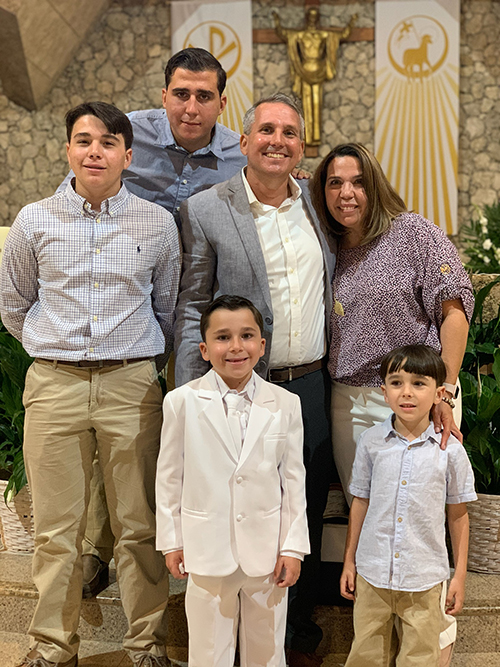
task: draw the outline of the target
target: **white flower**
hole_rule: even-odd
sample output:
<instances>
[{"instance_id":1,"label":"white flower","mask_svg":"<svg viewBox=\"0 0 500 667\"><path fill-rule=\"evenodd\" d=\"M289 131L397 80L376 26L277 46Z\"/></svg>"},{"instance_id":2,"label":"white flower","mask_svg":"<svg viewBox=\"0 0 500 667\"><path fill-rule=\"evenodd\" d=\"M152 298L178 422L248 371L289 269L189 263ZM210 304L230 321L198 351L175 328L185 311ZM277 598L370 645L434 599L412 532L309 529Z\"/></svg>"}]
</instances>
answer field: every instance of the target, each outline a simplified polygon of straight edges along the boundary
<instances>
[{"instance_id":1,"label":"white flower","mask_svg":"<svg viewBox=\"0 0 500 667\"><path fill-rule=\"evenodd\" d=\"M482 245L483 249L487 250L487 251L491 249L492 245L493 245L491 239L489 239L489 238L485 240Z\"/></svg>"},{"instance_id":2,"label":"white flower","mask_svg":"<svg viewBox=\"0 0 500 667\"><path fill-rule=\"evenodd\" d=\"M486 217L482 214L479 220L479 222L483 228L486 227L487 227L488 221Z\"/></svg>"},{"instance_id":3,"label":"white flower","mask_svg":"<svg viewBox=\"0 0 500 667\"><path fill-rule=\"evenodd\" d=\"M490 262L490 258L486 256L483 257L483 261L487 266Z\"/></svg>"},{"instance_id":4,"label":"white flower","mask_svg":"<svg viewBox=\"0 0 500 667\"><path fill-rule=\"evenodd\" d=\"M494 253L494 255L497 261L500 262L500 248L495 248Z\"/></svg>"}]
</instances>

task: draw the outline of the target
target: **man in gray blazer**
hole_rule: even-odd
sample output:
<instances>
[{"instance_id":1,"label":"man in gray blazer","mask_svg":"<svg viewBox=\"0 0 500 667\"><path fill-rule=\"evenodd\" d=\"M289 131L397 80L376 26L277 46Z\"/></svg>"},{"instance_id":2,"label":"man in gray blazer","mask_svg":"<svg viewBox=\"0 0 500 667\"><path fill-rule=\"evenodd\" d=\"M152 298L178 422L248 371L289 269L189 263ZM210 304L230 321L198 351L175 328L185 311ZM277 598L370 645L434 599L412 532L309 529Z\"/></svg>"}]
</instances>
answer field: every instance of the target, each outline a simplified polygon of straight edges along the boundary
<instances>
[{"instance_id":1,"label":"man in gray blazer","mask_svg":"<svg viewBox=\"0 0 500 667\"><path fill-rule=\"evenodd\" d=\"M245 115L240 147L248 162L247 167L231 179L191 197L181 205L181 230L184 249L183 272L176 316L176 386L203 375L208 369L199 352L201 313L212 300L222 294L237 294L252 300L263 315L266 353L254 369L262 376L301 396L304 425L304 461L307 473L306 489L311 555L305 558L299 583L290 591L287 636L289 667L314 667L322 662L315 652L323 633L311 619L318 587L323 516L332 470L332 458L330 434L330 381L326 370L327 326L332 305L330 284L336 259L323 234L310 202L307 181L296 182L290 174L303 156L304 121L295 102L279 92L255 104Z\"/></svg>"}]
</instances>

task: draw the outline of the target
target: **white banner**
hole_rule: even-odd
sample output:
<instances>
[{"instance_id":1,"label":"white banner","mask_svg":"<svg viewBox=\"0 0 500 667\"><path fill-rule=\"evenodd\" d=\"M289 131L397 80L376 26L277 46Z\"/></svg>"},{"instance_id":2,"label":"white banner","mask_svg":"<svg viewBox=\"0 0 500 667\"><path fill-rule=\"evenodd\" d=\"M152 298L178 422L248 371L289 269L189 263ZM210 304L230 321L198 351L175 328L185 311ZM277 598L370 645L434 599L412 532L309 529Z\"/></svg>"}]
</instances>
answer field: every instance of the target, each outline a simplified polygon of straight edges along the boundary
<instances>
[{"instance_id":1,"label":"white banner","mask_svg":"<svg viewBox=\"0 0 500 667\"><path fill-rule=\"evenodd\" d=\"M378 0L376 4L376 79L375 144L376 154L389 180L404 200L409 210L413 210L433 221L449 234L457 234L458 123L459 103L459 0Z\"/></svg>"},{"instance_id":2,"label":"white banner","mask_svg":"<svg viewBox=\"0 0 500 667\"><path fill-rule=\"evenodd\" d=\"M242 133L242 119L245 112L253 103L252 29L251 0L222 0L217 2L200 0L174 0L171 5L172 54L187 47L198 47L205 48L220 61L228 76L226 91L228 102L224 112L219 120L225 125L238 133Z\"/></svg>"}]
</instances>

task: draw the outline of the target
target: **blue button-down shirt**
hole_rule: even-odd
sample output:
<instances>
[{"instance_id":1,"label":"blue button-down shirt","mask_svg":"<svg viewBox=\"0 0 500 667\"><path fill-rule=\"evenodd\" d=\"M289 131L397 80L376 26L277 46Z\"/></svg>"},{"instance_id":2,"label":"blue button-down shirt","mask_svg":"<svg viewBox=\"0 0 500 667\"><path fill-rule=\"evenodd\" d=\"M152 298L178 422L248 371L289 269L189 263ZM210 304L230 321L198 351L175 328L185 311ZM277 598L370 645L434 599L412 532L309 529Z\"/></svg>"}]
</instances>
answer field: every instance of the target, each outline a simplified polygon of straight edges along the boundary
<instances>
[{"instance_id":1,"label":"blue button-down shirt","mask_svg":"<svg viewBox=\"0 0 500 667\"><path fill-rule=\"evenodd\" d=\"M158 204L172 212L177 221L180 204L190 196L232 177L246 164L246 157L241 154L238 134L222 125L216 123L211 141L208 145L192 153L177 145L174 138L164 109L132 111L128 115L134 131L133 156L130 167L123 173L122 177L128 189L136 195Z\"/></svg>"},{"instance_id":2,"label":"blue button-down shirt","mask_svg":"<svg viewBox=\"0 0 500 667\"><path fill-rule=\"evenodd\" d=\"M381 588L415 592L429 589L449 577L448 557L445 540L445 504L456 504L476 500L473 472L465 450L458 440L450 436L446 450L440 450L441 433L436 434L432 423L420 437L411 442L394 430L391 417L384 422L365 431L358 441L349 490L352 495L362 498L369 498L369 506L362 529L356 554L356 566L358 573L372 585Z\"/></svg>"},{"instance_id":3,"label":"blue button-down shirt","mask_svg":"<svg viewBox=\"0 0 500 667\"><path fill-rule=\"evenodd\" d=\"M13 224L5 244L0 275L0 310L3 323L32 356L70 361L151 357L172 349L174 310L177 296L181 262L179 235L172 215L160 207L131 195L123 185L118 194L104 201L99 212L92 211L89 203L76 193L70 183L64 191L23 208Z\"/></svg>"}]
</instances>

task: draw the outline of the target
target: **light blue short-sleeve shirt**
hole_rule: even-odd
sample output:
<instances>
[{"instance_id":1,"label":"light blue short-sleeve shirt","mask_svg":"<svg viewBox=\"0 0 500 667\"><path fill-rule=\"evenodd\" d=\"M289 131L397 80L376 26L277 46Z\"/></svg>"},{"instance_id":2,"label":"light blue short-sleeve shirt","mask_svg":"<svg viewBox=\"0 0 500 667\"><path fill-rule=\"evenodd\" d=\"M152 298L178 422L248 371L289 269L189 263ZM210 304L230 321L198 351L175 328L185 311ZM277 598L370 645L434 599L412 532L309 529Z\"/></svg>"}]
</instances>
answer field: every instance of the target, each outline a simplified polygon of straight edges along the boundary
<instances>
[{"instance_id":1,"label":"light blue short-sleeve shirt","mask_svg":"<svg viewBox=\"0 0 500 667\"><path fill-rule=\"evenodd\" d=\"M356 567L359 574L375 587L405 591L424 591L447 579L450 575L445 538L445 505L462 503L476 500L473 471L464 448L456 438L450 436L446 450L440 450L441 434L435 434L432 422L420 437L410 442L393 428L392 416L384 422L365 431L358 441L349 491L352 495L370 500L356 554Z\"/></svg>"}]
</instances>

